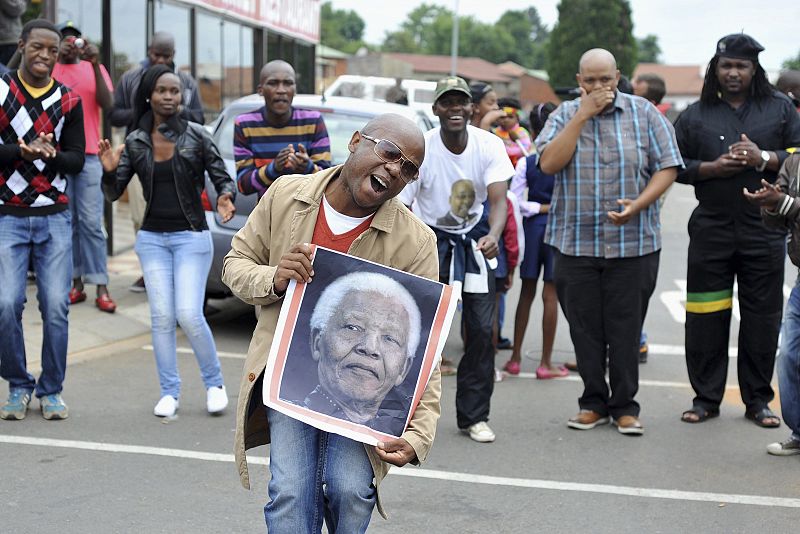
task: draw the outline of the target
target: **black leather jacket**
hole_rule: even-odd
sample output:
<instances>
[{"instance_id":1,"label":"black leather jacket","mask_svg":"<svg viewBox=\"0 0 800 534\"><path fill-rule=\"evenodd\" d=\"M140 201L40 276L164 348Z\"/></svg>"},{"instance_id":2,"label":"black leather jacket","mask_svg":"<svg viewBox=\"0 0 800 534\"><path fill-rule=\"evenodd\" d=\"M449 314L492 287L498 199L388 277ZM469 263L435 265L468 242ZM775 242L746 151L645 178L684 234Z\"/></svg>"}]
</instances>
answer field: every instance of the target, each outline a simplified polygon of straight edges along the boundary
<instances>
[{"instance_id":1,"label":"black leather jacket","mask_svg":"<svg viewBox=\"0 0 800 534\"><path fill-rule=\"evenodd\" d=\"M175 152L172 161L172 169L176 182L176 186L180 207L194 231L207 229L201 198L205 185L205 172L207 172L218 194L230 193L235 200L236 192L235 183L228 174L218 149L214 143L209 132L203 126L181 119L176 119L159 125L158 129L166 138L175 143ZM104 172L102 184L106 199L113 202L122 194L134 174L139 176L147 206L145 213L145 219L150 208L152 191L154 160L150 129L140 127L130 133L126 139L118 167L115 172Z\"/></svg>"}]
</instances>

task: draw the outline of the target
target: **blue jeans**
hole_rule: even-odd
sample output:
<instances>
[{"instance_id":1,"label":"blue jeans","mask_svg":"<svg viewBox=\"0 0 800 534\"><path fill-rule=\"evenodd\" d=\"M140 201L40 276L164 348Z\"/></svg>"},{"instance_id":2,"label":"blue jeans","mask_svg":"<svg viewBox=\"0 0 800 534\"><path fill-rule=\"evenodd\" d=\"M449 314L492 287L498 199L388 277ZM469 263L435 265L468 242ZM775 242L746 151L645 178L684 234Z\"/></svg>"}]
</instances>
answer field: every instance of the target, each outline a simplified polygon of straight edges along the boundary
<instances>
[{"instance_id":1,"label":"blue jeans","mask_svg":"<svg viewBox=\"0 0 800 534\"><path fill-rule=\"evenodd\" d=\"M103 210L103 194L101 188L102 167L96 155L86 154L84 167L79 174L67 176L67 194L72 215L73 226L72 237L72 244L73 278L82 278L85 283L96 285L108 285L106 239L102 228Z\"/></svg>"},{"instance_id":2,"label":"blue jeans","mask_svg":"<svg viewBox=\"0 0 800 534\"><path fill-rule=\"evenodd\" d=\"M10 388L22 388L32 392L35 388L37 398L61 392L65 375L68 338L68 319L69 293L72 275L71 238L72 233L70 212L66 210L50 215L20 217L9 215L0 215L0 271L2 278L0 282L0 330L2 337L0 344L0 377L9 382ZM36 272L37 296L43 323L43 338L41 359L42 371L38 383L27 370L22 321L23 308L26 301L26 275L31 257Z\"/></svg>"},{"instance_id":3,"label":"blue jeans","mask_svg":"<svg viewBox=\"0 0 800 534\"><path fill-rule=\"evenodd\" d=\"M142 267L150 306L152 338L162 396L169 395L179 398L181 383L177 366L176 341L176 321L185 333L195 354L206 388L223 386L223 380L214 340L203 313L205 286L212 260L213 248L210 232L183 231L162 233L140 230L137 235L135 249Z\"/></svg>"},{"instance_id":4,"label":"blue jeans","mask_svg":"<svg viewBox=\"0 0 800 534\"><path fill-rule=\"evenodd\" d=\"M792 432L794 438L800 440L800 277L792 291L787 304L781 335L781 341L777 363L777 367L782 416L785 422Z\"/></svg>"},{"instance_id":5,"label":"blue jeans","mask_svg":"<svg viewBox=\"0 0 800 534\"><path fill-rule=\"evenodd\" d=\"M271 438L270 451L270 464L271 478L268 488L270 500L264 509L268 532L277 534L290 533L321 533L323 518L329 533L362 533L366 531L377 499L377 492L373 482L374 474L363 444L341 436L319 430L272 409L267 410Z\"/></svg>"}]
</instances>

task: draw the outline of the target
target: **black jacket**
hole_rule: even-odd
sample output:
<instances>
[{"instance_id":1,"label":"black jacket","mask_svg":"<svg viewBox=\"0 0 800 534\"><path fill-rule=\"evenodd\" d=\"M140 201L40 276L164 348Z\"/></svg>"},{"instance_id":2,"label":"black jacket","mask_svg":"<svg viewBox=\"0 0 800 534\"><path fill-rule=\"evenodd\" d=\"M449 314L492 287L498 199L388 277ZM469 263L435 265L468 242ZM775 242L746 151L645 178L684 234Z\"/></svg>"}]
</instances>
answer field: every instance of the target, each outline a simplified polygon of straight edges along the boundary
<instances>
[{"instance_id":1,"label":"black jacket","mask_svg":"<svg viewBox=\"0 0 800 534\"><path fill-rule=\"evenodd\" d=\"M201 198L205 185L205 172L207 172L218 194L230 193L235 199L236 185L227 172L220 154L209 133L203 126L180 119L174 119L160 125L158 129L166 138L175 143L175 152L172 161L172 169L176 182L177 193L181 208L193 230L202 230L207 229ZM146 219L151 202L154 160L150 129L139 127L127 136L119 164L115 172L104 172L102 183L104 193L107 200L114 201L122 194L134 174L139 176L147 206L145 213Z\"/></svg>"},{"instance_id":2,"label":"black jacket","mask_svg":"<svg viewBox=\"0 0 800 534\"><path fill-rule=\"evenodd\" d=\"M143 75L150 65L148 60L144 60L140 65L125 72L116 86L114 94L114 105L107 115L113 127L126 127L126 135L130 134L135 128L134 119L134 99ZM181 113L184 118L203 125L204 121L203 107L196 82L190 75L182 71L175 69L183 87L182 98L183 111Z\"/></svg>"}]
</instances>

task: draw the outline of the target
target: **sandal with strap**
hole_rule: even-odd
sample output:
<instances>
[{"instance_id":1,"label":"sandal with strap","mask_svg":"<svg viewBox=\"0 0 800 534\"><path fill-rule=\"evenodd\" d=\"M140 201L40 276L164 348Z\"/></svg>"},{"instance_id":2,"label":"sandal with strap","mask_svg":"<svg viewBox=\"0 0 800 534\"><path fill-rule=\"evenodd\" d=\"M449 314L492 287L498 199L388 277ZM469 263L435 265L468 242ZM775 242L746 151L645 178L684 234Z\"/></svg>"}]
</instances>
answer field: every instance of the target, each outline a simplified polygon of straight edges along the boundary
<instances>
[{"instance_id":1,"label":"sandal with strap","mask_svg":"<svg viewBox=\"0 0 800 534\"><path fill-rule=\"evenodd\" d=\"M767 407L766 407L754 412L748 411L745 413L745 417L753 421L757 425L764 428L778 428L781 424L781 419ZM772 419L776 422L768 422L767 419Z\"/></svg>"},{"instance_id":2,"label":"sandal with strap","mask_svg":"<svg viewBox=\"0 0 800 534\"><path fill-rule=\"evenodd\" d=\"M681 416L681 421L692 424L701 423L713 418L718 417L720 413L718 409L711 410L695 404L691 409L684 411ZM690 414L696 415L697 419L686 418Z\"/></svg>"}]
</instances>

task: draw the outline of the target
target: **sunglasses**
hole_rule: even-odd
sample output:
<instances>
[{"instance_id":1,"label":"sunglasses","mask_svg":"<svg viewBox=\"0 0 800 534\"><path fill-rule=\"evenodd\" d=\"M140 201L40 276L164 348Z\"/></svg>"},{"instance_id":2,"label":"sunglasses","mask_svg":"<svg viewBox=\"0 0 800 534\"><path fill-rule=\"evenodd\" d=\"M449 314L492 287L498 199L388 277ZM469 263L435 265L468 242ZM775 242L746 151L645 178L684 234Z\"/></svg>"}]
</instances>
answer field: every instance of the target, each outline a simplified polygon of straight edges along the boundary
<instances>
[{"instance_id":1,"label":"sunglasses","mask_svg":"<svg viewBox=\"0 0 800 534\"><path fill-rule=\"evenodd\" d=\"M401 178L407 185L417 180L419 176L419 167L406 156L405 156L396 144L388 140L375 138L359 132L362 137L374 143L374 152L380 159L387 163L395 163L401 160L400 175Z\"/></svg>"}]
</instances>

